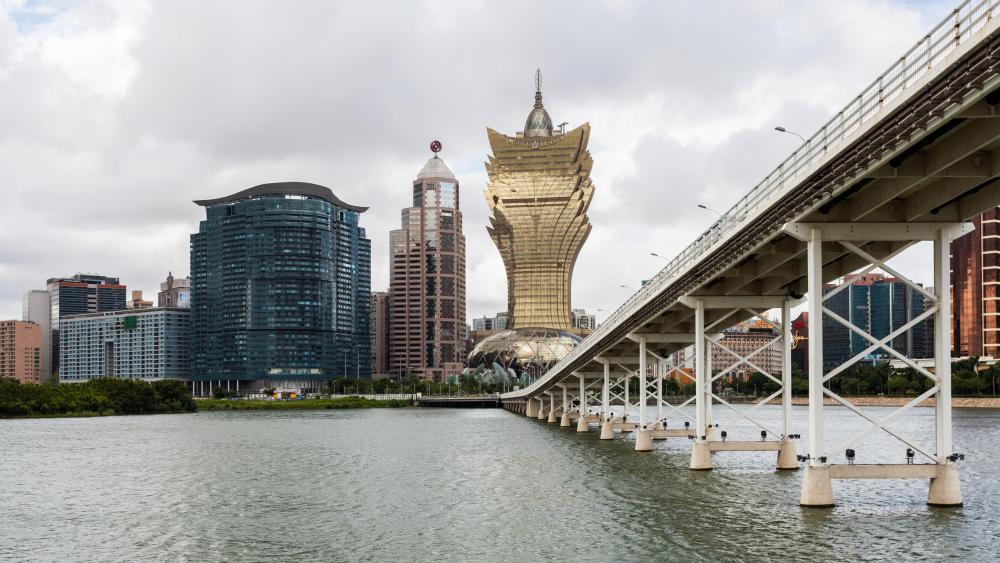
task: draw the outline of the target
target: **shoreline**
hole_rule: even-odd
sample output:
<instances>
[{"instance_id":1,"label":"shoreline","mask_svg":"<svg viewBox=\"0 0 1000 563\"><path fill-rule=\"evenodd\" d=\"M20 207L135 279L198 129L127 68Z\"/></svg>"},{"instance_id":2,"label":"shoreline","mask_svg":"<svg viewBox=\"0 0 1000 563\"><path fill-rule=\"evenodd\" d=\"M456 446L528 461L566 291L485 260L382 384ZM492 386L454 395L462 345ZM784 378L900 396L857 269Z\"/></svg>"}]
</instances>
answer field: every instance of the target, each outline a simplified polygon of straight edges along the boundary
<instances>
[{"instance_id":1,"label":"shoreline","mask_svg":"<svg viewBox=\"0 0 1000 563\"><path fill-rule=\"evenodd\" d=\"M379 408L401 408L413 406L410 400L375 400L357 397L343 397L332 399L302 399L280 400L214 399L197 399L198 412L243 411L282 410L329 410Z\"/></svg>"}]
</instances>

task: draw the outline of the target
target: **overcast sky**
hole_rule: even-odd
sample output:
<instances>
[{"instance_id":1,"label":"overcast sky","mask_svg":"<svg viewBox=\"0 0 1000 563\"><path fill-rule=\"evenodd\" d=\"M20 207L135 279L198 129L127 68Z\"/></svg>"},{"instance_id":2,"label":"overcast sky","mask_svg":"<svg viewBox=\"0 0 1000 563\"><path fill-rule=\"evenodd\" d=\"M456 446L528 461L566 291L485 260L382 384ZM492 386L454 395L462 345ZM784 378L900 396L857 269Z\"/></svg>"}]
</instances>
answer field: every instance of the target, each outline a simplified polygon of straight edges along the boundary
<instances>
[{"instance_id":1,"label":"overcast sky","mask_svg":"<svg viewBox=\"0 0 1000 563\"><path fill-rule=\"evenodd\" d=\"M673 257L713 221L715 215L695 207L699 202L724 211L797 146L797 138L773 131L777 124L809 136L952 9L952 2L835 0L830 2L502 1L491 0L370 2L143 1L39 2L0 0L0 318L20 318L21 296L51 277L87 272L119 276L128 287L154 294L166 273L188 274L188 242L204 213L191 200L225 195L264 182L302 180L329 186L343 201L372 208L361 217L373 247L373 290L388 288L388 231L399 226L401 208L410 204L412 180L429 155L428 142L441 139L444 157L460 179L467 244L469 317L506 309L505 271L486 230L488 211L483 195L488 126L510 134L521 129L533 102L533 73L542 68L545 104L555 123L590 124L596 191L589 213L593 229L575 268L573 303L605 316L629 296L622 284L635 287L664 264L649 252ZM920 266L914 277L927 282L930 269Z\"/></svg>"}]
</instances>

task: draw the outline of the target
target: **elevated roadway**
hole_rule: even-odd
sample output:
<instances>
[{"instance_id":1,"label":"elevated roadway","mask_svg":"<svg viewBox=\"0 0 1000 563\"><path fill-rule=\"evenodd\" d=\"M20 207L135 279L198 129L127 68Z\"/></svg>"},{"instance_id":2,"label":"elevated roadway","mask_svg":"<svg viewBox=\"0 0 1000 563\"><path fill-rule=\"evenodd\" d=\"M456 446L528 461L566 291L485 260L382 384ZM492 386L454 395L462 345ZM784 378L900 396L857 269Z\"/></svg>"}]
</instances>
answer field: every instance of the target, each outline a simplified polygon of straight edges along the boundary
<instances>
[{"instance_id":1,"label":"elevated roadway","mask_svg":"<svg viewBox=\"0 0 1000 563\"><path fill-rule=\"evenodd\" d=\"M928 501L933 504L960 504L956 481L945 475L957 459L951 445L950 398L950 301L947 248L952 239L971 230L969 219L1000 204L1000 23L996 0L966 1L887 69L617 310L566 357L528 387L501 396L506 409L540 417L548 411L598 414L599 421L613 423L609 401L624 399L627 413L639 412L636 450L648 449L644 432L674 416L686 418L679 406L693 405L697 414L685 421L696 429L691 468L711 469L711 452L727 449L711 444L723 440L713 422L712 407L729 407L712 389L720 374L712 369L713 350L757 369L752 358L727 351L716 333L768 309L782 309L779 331L784 362L780 373L764 373L783 387L770 398L783 402L786 418L780 430L761 425L762 437L786 444L795 437L786 416L790 408L789 309L809 298L810 440L802 505L833 505L829 467L833 453L823 432L822 397L836 395L823 383L849 365L823 367L822 319L846 323L823 305L824 284L859 271L879 268L910 284L932 304L924 316L935 328L935 370L917 369L934 382L931 391L920 396L938 396L935 445L927 448L903 436L896 436L931 463L941 466L942 479L933 479ZM926 240L934 242L934 292L922 288L884 262L915 243ZM663 404L656 387L672 374L696 383L696 395L681 405ZM900 361L900 354L856 326L848 329ZM639 396L629 398L629 381L639 379ZM859 412L879 431L888 423ZM688 350L683 361L673 353ZM834 471L835 478L851 472Z\"/></svg>"}]
</instances>

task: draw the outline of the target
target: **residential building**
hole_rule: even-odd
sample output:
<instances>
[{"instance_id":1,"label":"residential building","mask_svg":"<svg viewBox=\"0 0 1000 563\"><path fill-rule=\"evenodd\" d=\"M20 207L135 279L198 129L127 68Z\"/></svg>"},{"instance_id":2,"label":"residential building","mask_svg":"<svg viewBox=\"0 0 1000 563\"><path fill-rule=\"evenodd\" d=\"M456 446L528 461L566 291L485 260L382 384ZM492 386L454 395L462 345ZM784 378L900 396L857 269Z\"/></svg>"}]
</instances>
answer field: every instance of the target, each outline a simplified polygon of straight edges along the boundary
<instances>
[{"instance_id":1,"label":"residential building","mask_svg":"<svg viewBox=\"0 0 1000 563\"><path fill-rule=\"evenodd\" d=\"M43 341L40 326L30 321L9 320L0 322L0 377L15 379L22 383L28 383L37 384L42 382L41 373L41 350Z\"/></svg>"},{"instance_id":2,"label":"residential building","mask_svg":"<svg viewBox=\"0 0 1000 563\"><path fill-rule=\"evenodd\" d=\"M305 182L285 182L259 185L225 197L194 202L205 208L206 218L200 223L199 232L191 235L191 303L192 315L191 380L197 383L195 393L210 392L212 386L241 386L242 391L273 387L317 390L336 377L367 378L371 375L370 292L371 246L358 219L367 208L344 203L329 188Z\"/></svg>"},{"instance_id":3,"label":"residential building","mask_svg":"<svg viewBox=\"0 0 1000 563\"><path fill-rule=\"evenodd\" d=\"M133 290L131 293L131 299L126 302L126 309L138 309L153 308L153 302L148 300L143 299L143 290Z\"/></svg>"},{"instance_id":4,"label":"residential building","mask_svg":"<svg viewBox=\"0 0 1000 563\"><path fill-rule=\"evenodd\" d=\"M724 330L720 343L742 357L748 358L753 366L741 362L722 347L713 345L712 358L713 373L717 375L726 372L721 378L726 381L745 379L755 373L762 371L780 379L782 364L782 347L779 330L768 319L754 318Z\"/></svg>"},{"instance_id":5,"label":"residential building","mask_svg":"<svg viewBox=\"0 0 1000 563\"><path fill-rule=\"evenodd\" d=\"M1000 357L1000 208L994 208L971 219L975 227L974 231L953 240L951 244L950 262L952 294L952 356Z\"/></svg>"},{"instance_id":6,"label":"residential building","mask_svg":"<svg viewBox=\"0 0 1000 563\"><path fill-rule=\"evenodd\" d=\"M53 374L52 363L52 338L50 318L51 314L51 304L48 290L30 290L24 296L22 306L22 320L33 322L39 326L41 335L40 360L40 376L43 383L49 381Z\"/></svg>"},{"instance_id":7,"label":"residential building","mask_svg":"<svg viewBox=\"0 0 1000 563\"><path fill-rule=\"evenodd\" d=\"M81 314L124 310L126 306L126 286L120 283L119 278L93 274L77 274L67 278L51 278L47 280L47 288L50 299L50 340L51 346L50 355L53 373L58 373L60 354L58 348L60 342L59 333L61 319L68 316Z\"/></svg>"},{"instance_id":8,"label":"residential building","mask_svg":"<svg viewBox=\"0 0 1000 563\"><path fill-rule=\"evenodd\" d=\"M109 377L150 381L164 379L188 379L190 321L190 310L177 308L133 308L128 310L68 316L62 320L60 331L60 382L67 383L83 382L95 378Z\"/></svg>"},{"instance_id":9,"label":"residential building","mask_svg":"<svg viewBox=\"0 0 1000 563\"><path fill-rule=\"evenodd\" d=\"M176 278L169 271L166 280L160 284L160 290L158 293L158 307L168 307L185 308L190 307L190 277Z\"/></svg>"},{"instance_id":10,"label":"residential building","mask_svg":"<svg viewBox=\"0 0 1000 563\"><path fill-rule=\"evenodd\" d=\"M371 361L373 377L390 375L389 365L390 349L390 301L388 292L372 292L371 297Z\"/></svg>"},{"instance_id":11,"label":"residential building","mask_svg":"<svg viewBox=\"0 0 1000 563\"><path fill-rule=\"evenodd\" d=\"M436 141L430 145L434 154L424 165L412 183L412 206L402 210L402 228L390 232L391 266L390 270L391 334L390 370L395 374L412 374L439 379L462 370L465 365L465 342L462 337L462 329L466 319L465 266L465 238L463 233L459 183L452 171L438 155L440 144Z\"/></svg>"},{"instance_id":12,"label":"residential building","mask_svg":"<svg viewBox=\"0 0 1000 563\"><path fill-rule=\"evenodd\" d=\"M506 330L508 317L506 312L501 312L492 317L486 316L473 319L472 326L472 330L476 332L492 331L494 332Z\"/></svg>"}]
</instances>

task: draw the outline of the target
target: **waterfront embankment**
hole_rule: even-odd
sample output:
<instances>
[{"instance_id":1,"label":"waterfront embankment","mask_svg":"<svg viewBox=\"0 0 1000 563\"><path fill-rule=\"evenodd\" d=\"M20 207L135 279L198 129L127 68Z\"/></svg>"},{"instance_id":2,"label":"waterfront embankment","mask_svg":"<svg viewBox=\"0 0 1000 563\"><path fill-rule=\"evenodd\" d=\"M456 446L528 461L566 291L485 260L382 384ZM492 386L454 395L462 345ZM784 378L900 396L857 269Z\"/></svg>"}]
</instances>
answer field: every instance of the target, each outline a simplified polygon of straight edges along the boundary
<instances>
[{"instance_id":1,"label":"waterfront embankment","mask_svg":"<svg viewBox=\"0 0 1000 563\"><path fill-rule=\"evenodd\" d=\"M200 411L270 410L319 410L373 408L395 408L412 406L412 401L399 399L391 400L373 400L361 397L341 397L343 398L324 399L268 400L225 399L200 399L195 401Z\"/></svg>"}]
</instances>

